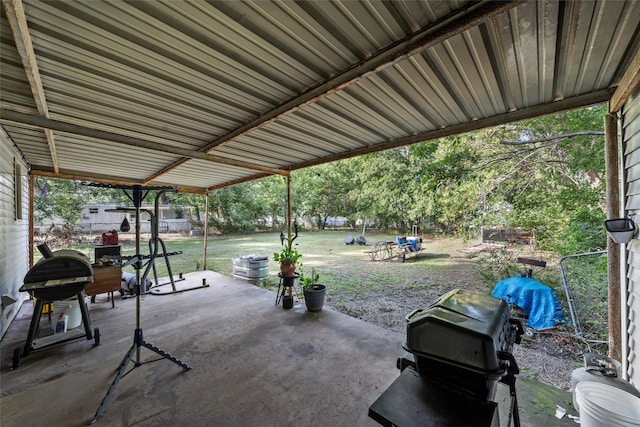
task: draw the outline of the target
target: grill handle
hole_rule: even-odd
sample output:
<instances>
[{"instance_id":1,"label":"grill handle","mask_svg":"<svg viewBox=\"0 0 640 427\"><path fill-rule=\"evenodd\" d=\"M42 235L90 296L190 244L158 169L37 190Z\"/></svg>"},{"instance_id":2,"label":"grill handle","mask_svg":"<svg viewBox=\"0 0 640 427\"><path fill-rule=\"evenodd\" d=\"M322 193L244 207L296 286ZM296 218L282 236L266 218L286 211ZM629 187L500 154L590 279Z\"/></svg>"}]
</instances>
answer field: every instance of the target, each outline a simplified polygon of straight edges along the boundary
<instances>
[{"instance_id":1,"label":"grill handle","mask_svg":"<svg viewBox=\"0 0 640 427\"><path fill-rule=\"evenodd\" d=\"M405 316L405 320L408 324L409 323L412 317L421 312L425 310L423 309L415 309L407 315Z\"/></svg>"},{"instance_id":2,"label":"grill handle","mask_svg":"<svg viewBox=\"0 0 640 427\"><path fill-rule=\"evenodd\" d=\"M515 327L516 333L514 341L517 345L521 343L521 337L524 333L524 329L520 321L517 319L509 318L509 322Z\"/></svg>"},{"instance_id":3,"label":"grill handle","mask_svg":"<svg viewBox=\"0 0 640 427\"><path fill-rule=\"evenodd\" d=\"M53 255L53 253L46 242L37 246L38 249L44 258L51 258Z\"/></svg>"},{"instance_id":4,"label":"grill handle","mask_svg":"<svg viewBox=\"0 0 640 427\"><path fill-rule=\"evenodd\" d=\"M507 365L507 371L512 374L519 374L519 367L512 353L504 351L497 351L497 355L499 359L505 361Z\"/></svg>"}]
</instances>

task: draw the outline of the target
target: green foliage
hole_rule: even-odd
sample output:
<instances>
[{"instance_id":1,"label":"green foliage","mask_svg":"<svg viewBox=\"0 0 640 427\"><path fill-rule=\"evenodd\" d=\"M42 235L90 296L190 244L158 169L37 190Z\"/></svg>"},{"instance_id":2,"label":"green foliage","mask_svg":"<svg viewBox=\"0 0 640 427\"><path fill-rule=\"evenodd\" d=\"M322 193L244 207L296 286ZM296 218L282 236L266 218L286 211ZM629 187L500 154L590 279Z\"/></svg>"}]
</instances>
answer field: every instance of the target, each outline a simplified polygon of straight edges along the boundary
<instances>
[{"instance_id":1,"label":"green foliage","mask_svg":"<svg viewBox=\"0 0 640 427\"><path fill-rule=\"evenodd\" d=\"M64 222L65 236L73 232L74 225L80 221L83 208L85 203L91 199L91 192L89 187L83 185L78 181L45 178L37 176L34 180L34 192L38 195L34 199L34 221L41 224L43 220L48 219L61 218Z\"/></svg>"},{"instance_id":2,"label":"green foliage","mask_svg":"<svg viewBox=\"0 0 640 427\"><path fill-rule=\"evenodd\" d=\"M202 195L182 193L166 193L166 203L176 209L176 214L180 215L182 207L192 207L194 210L194 215L191 219L194 227L202 229L204 220L205 204L206 198Z\"/></svg>"},{"instance_id":3,"label":"green foliage","mask_svg":"<svg viewBox=\"0 0 640 427\"><path fill-rule=\"evenodd\" d=\"M287 242L279 252L274 252L273 257L274 261L278 262L282 264L296 264L302 255L296 248L298 244L293 242L294 237L293 239L291 235L287 238Z\"/></svg>"},{"instance_id":4,"label":"green foliage","mask_svg":"<svg viewBox=\"0 0 640 427\"><path fill-rule=\"evenodd\" d=\"M298 202L295 206L297 215L311 219L318 229L325 229L328 217L341 216L353 218L355 206L349 194L354 188L354 184L349 173L351 161L340 161L295 171L292 175L293 191L293 198Z\"/></svg>"},{"instance_id":5,"label":"green foliage","mask_svg":"<svg viewBox=\"0 0 640 427\"><path fill-rule=\"evenodd\" d=\"M284 247L280 252L274 252L273 257L274 261L280 262L282 264L295 264L302 256L302 254L298 252L295 248Z\"/></svg>"},{"instance_id":6,"label":"green foliage","mask_svg":"<svg viewBox=\"0 0 640 427\"><path fill-rule=\"evenodd\" d=\"M605 215L599 208L595 208L589 205L578 208L570 214L568 220L559 229L559 233L556 240L553 242L552 249L556 252L563 255L578 253L589 252L594 250L606 248L606 233L603 226Z\"/></svg>"},{"instance_id":7,"label":"green foliage","mask_svg":"<svg viewBox=\"0 0 640 427\"><path fill-rule=\"evenodd\" d=\"M278 221L286 216L286 185L278 175L264 179L240 184L218 190L210 195L209 202L209 210L210 214L209 225L214 229L223 233L253 232L268 229L267 218L273 218L272 229L277 229L278 224L283 223Z\"/></svg>"},{"instance_id":8,"label":"green foliage","mask_svg":"<svg viewBox=\"0 0 640 427\"><path fill-rule=\"evenodd\" d=\"M303 270L300 273L299 281L303 288L309 289L312 289L314 285L318 284L319 282L320 275L315 272L315 268L312 268L310 276L305 275Z\"/></svg>"}]
</instances>

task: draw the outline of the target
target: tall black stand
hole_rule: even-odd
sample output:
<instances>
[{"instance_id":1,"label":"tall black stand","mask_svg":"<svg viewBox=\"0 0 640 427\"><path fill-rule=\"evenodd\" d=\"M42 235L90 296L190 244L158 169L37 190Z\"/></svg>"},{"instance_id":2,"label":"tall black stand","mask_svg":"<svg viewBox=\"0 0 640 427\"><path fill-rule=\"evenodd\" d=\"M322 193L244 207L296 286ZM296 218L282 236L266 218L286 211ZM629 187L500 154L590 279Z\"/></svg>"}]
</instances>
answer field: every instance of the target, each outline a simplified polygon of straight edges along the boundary
<instances>
[{"instance_id":1,"label":"tall black stand","mask_svg":"<svg viewBox=\"0 0 640 427\"><path fill-rule=\"evenodd\" d=\"M159 236L159 205L160 197L165 191L161 191L156 195L154 213L151 217L151 230L152 236L149 242L149 250L151 261L148 263L143 276L143 282L146 283L146 279L151 268L153 269L154 280L154 284L149 290L151 295L166 295L198 289L209 286L205 281L200 285L188 287L176 288L175 282L185 280L181 274L179 279L175 280L173 274L168 256L180 254L183 252L178 252L168 253L164 242ZM160 284L158 280L158 276L155 263L155 259L159 257L158 251L161 246L163 255L170 280L168 283ZM157 289L168 284L171 284L171 291L165 291Z\"/></svg>"},{"instance_id":2,"label":"tall black stand","mask_svg":"<svg viewBox=\"0 0 640 427\"><path fill-rule=\"evenodd\" d=\"M163 187L143 187L139 185L135 185L131 187L108 186L111 188L122 188L132 201L135 207L136 221L136 259L134 265L136 272L136 328L134 332L133 344L122 360L119 366L118 371L111 385L91 421L91 424L95 423L103 413L106 406L112 394L120 380L123 377L134 369L144 364L164 359L168 359L182 367L184 371L189 371L191 367L168 353L144 340L141 324L141 278L140 271L143 267L142 258L140 254L140 207L149 190L161 190L165 191L174 189ZM146 348L161 356L160 358L144 362L140 362L140 355L142 347ZM133 362L133 367L127 371L130 362ZM131 189L131 194L127 193L127 189Z\"/></svg>"}]
</instances>

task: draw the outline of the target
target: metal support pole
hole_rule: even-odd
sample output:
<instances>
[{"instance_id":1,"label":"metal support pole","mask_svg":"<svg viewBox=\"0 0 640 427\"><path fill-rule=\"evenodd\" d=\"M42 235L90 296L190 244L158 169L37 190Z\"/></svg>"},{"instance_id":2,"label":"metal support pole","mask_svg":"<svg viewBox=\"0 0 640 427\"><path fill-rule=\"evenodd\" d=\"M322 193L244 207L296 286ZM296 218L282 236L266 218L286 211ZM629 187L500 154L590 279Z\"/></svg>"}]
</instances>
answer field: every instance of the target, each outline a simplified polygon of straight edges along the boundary
<instances>
[{"instance_id":1,"label":"metal support pole","mask_svg":"<svg viewBox=\"0 0 640 427\"><path fill-rule=\"evenodd\" d=\"M609 316L608 320L609 332L609 356L620 362L622 354L621 291L621 246L614 242L611 237L607 237L608 269L608 310ZM618 141L618 119L617 114L608 114L605 118L605 150L606 172L606 193L607 219L622 218L620 195L619 150Z\"/></svg>"},{"instance_id":2,"label":"metal support pole","mask_svg":"<svg viewBox=\"0 0 640 427\"><path fill-rule=\"evenodd\" d=\"M140 210L142 199L142 190L140 185L134 185L132 191L132 199L134 204L135 210L136 226L135 224L136 246L136 260L134 265L136 273L136 328L134 334L141 330L141 281L140 270L142 267L142 262L140 258ZM136 348L136 355L135 364L140 365L140 348L139 344Z\"/></svg>"},{"instance_id":3,"label":"metal support pole","mask_svg":"<svg viewBox=\"0 0 640 427\"><path fill-rule=\"evenodd\" d=\"M204 230L204 236L203 259L203 272L207 269L206 259L207 260L208 235L208 228L209 206L209 193L207 192L205 196L205 211L204 215L205 219Z\"/></svg>"},{"instance_id":4,"label":"metal support pole","mask_svg":"<svg viewBox=\"0 0 640 427\"><path fill-rule=\"evenodd\" d=\"M291 229L292 223L291 219L292 215L291 198L291 177L287 175L287 222L288 236L290 240L292 238L291 234L292 230Z\"/></svg>"},{"instance_id":5,"label":"metal support pole","mask_svg":"<svg viewBox=\"0 0 640 427\"><path fill-rule=\"evenodd\" d=\"M34 191L35 179L33 175L29 174L29 223L28 221L29 229L29 268L32 268L35 263L34 256L34 197ZM18 191L22 191L20 188Z\"/></svg>"}]
</instances>

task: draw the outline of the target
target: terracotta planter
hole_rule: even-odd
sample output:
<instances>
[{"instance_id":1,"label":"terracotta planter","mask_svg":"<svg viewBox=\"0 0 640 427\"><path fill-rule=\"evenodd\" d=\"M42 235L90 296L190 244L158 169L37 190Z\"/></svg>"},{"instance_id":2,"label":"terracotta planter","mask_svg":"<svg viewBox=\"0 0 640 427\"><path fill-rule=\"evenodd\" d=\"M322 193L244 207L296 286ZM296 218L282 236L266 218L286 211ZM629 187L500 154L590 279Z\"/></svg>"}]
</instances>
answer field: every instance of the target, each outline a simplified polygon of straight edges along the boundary
<instances>
[{"instance_id":1,"label":"terracotta planter","mask_svg":"<svg viewBox=\"0 0 640 427\"><path fill-rule=\"evenodd\" d=\"M297 264L285 264L281 263L280 266L281 276L284 277L291 277L295 275L296 265Z\"/></svg>"}]
</instances>

